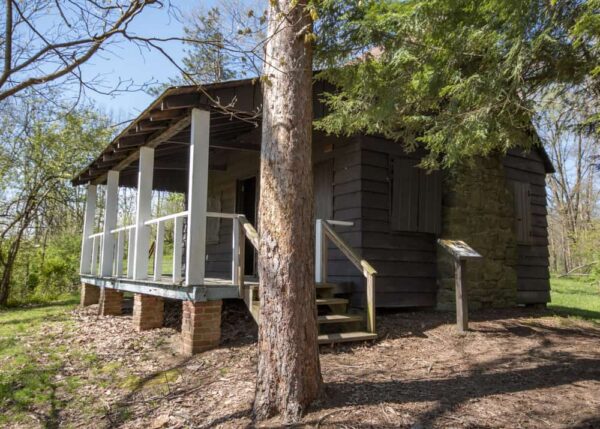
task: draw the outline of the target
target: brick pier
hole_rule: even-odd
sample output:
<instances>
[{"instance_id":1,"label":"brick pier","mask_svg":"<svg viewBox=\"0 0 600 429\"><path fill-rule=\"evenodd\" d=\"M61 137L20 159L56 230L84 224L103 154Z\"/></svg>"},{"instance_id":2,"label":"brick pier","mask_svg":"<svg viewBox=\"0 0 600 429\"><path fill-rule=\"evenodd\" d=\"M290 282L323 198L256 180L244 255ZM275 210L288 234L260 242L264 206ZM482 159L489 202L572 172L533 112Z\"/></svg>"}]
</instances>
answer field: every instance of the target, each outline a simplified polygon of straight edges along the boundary
<instances>
[{"instance_id":1,"label":"brick pier","mask_svg":"<svg viewBox=\"0 0 600 429\"><path fill-rule=\"evenodd\" d=\"M112 289L105 288L101 288L100 299L99 304L99 314L104 316L111 315L122 315L122 309L123 293Z\"/></svg>"},{"instance_id":2,"label":"brick pier","mask_svg":"<svg viewBox=\"0 0 600 429\"><path fill-rule=\"evenodd\" d=\"M133 321L134 328L138 331L153 329L162 327L164 319L164 300L159 297L141 294L134 294Z\"/></svg>"},{"instance_id":3,"label":"brick pier","mask_svg":"<svg viewBox=\"0 0 600 429\"><path fill-rule=\"evenodd\" d=\"M100 288L96 286L90 284L82 283L81 288L80 306L84 307L99 303L100 295Z\"/></svg>"},{"instance_id":4,"label":"brick pier","mask_svg":"<svg viewBox=\"0 0 600 429\"><path fill-rule=\"evenodd\" d=\"M221 332L221 314L222 300L217 301L197 302L183 301L182 329L181 333L182 339L182 353L189 356L204 351L215 348L219 345Z\"/></svg>"}]
</instances>

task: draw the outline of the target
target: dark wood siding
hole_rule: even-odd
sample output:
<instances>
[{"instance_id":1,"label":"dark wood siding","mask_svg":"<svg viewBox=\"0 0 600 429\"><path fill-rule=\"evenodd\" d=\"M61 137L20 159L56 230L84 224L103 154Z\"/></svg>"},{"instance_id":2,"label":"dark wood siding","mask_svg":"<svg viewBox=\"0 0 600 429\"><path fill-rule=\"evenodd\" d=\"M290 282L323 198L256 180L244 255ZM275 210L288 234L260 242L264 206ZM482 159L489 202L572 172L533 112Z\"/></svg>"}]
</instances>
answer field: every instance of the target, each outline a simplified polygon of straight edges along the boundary
<instances>
[{"instance_id":1,"label":"dark wood siding","mask_svg":"<svg viewBox=\"0 0 600 429\"><path fill-rule=\"evenodd\" d=\"M406 169L401 170L401 178L397 180L392 174L393 168L417 165L420 153L406 154L400 144L382 138L363 136L358 138L360 145L360 165L354 168L361 174L354 181L354 189L362 191L361 195L353 198L357 206L353 213L357 217L355 226L360 231L354 239L363 257L371 263L378 271L376 286L376 301L378 307L419 307L435 305L436 287L436 235L430 233L403 231L395 231L398 225L391 220L392 206L392 186L402 186L400 194L413 203L416 211L433 209L426 200L419 201L419 194L414 190L419 188L424 171L414 168L411 172L412 178L405 178ZM354 305L362 305L364 298L364 282L360 282L355 288L353 300ZM442 208L438 205L436 217L440 219ZM412 225L418 229L419 225L413 221ZM421 226L425 228L425 222Z\"/></svg>"},{"instance_id":2,"label":"dark wood siding","mask_svg":"<svg viewBox=\"0 0 600 429\"><path fill-rule=\"evenodd\" d=\"M333 176L334 172L333 168L333 160L329 159L314 165L314 203L315 219L332 219L333 213Z\"/></svg>"},{"instance_id":3,"label":"dark wood siding","mask_svg":"<svg viewBox=\"0 0 600 429\"><path fill-rule=\"evenodd\" d=\"M334 227L337 233L360 254L362 238L361 229L361 221L363 212L361 204L362 192L362 184L360 179L361 169L361 153L358 139L336 139L333 148L333 219L338 220L354 222L354 226ZM341 286L336 292L352 292L357 288L362 287L363 277L341 252L330 244L329 248L328 281L337 283Z\"/></svg>"},{"instance_id":4,"label":"dark wood siding","mask_svg":"<svg viewBox=\"0 0 600 429\"><path fill-rule=\"evenodd\" d=\"M520 190L516 194L515 208L521 211L521 215L526 217L520 222L516 218L518 238L518 259L516 267L518 283L517 294L518 303L524 304L545 303L550 301L549 263L548 242L546 194L545 180L546 172L543 160L538 153L533 151L527 154L514 150L509 152L504 161L508 186L515 188L515 182Z\"/></svg>"}]
</instances>

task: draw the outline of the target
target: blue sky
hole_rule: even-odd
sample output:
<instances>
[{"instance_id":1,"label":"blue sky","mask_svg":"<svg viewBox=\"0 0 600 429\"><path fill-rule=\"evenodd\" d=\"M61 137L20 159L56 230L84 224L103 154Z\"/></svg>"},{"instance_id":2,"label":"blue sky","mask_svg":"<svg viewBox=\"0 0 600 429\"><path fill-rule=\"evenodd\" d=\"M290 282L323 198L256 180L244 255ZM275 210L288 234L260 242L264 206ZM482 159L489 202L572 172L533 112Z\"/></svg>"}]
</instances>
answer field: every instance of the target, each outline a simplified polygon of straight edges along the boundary
<instances>
[{"instance_id":1,"label":"blue sky","mask_svg":"<svg viewBox=\"0 0 600 429\"><path fill-rule=\"evenodd\" d=\"M126 81L130 79L137 84L142 84L153 80L164 82L178 74L177 69L159 52L146 50L140 51L139 47L129 42L121 41L110 46L107 50L91 59L83 68L84 73L90 78L100 75L103 83L107 88L117 85L119 80ZM154 98L142 91L122 93L114 96L103 95L88 91L87 96L102 110L110 114L118 121L130 119L146 108ZM164 9L149 8L142 13L130 28L131 32L141 35L157 37L180 36L183 30L183 24L175 19ZM184 15L197 8L208 8L215 4L215 0L171 0L172 4L178 8ZM183 47L180 43L163 44L163 46L174 59L180 60L184 54Z\"/></svg>"}]
</instances>

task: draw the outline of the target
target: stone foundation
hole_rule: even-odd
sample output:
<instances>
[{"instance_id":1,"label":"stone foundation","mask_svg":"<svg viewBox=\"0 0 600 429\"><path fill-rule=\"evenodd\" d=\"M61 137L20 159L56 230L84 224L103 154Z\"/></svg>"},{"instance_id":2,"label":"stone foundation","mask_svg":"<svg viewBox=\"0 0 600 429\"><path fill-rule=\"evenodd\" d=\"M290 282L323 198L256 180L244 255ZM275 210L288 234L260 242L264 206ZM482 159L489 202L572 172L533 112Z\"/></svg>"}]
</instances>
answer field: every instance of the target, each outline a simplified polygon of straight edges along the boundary
<instances>
[{"instance_id":1,"label":"stone foundation","mask_svg":"<svg viewBox=\"0 0 600 429\"><path fill-rule=\"evenodd\" d=\"M138 331L153 329L162 327L164 319L164 302L162 298L143 294L134 294L133 321L134 328Z\"/></svg>"},{"instance_id":2,"label":"stone foundation","mask_svg":"<svg viewBox=\"0 0 600 429\"><path fill-rule=\"evenodd\" d=\"M113 289L103 288L101 290L99 305L99 314L104 316L111 315L122 315L122 309L123 293Z\"/></svg>"},{"instance_id":3,"label":"stone foundation","mask_svg":"<svg viewBox=\"0 0 600 429\"><path fill-rule=\"evenodd\" d=\"M182 353L189 356L204 351L215 348L219 345L221 332L221 314L222 300L217 301L197 302L183 301L182 327L181 331L182 341Z\"/></svg>"},{"instance_id":4,"label":"stone foundation","mask_svg":"<svg viewBox=\"0 0 600 429\"><path fill-rule=\"evenodd\" d=\"M85 307L91 305L99 303L100 295L100 288L96 286L90 284L82 283L81 287L81 291L80 302L81 307Z\"/></svg>"},{"instance_id":5,"label":"stone foundation","mask_svg":"<svg viewBox=\"0 0 600 429\"><path fill-rule=\"evenodd\" d=\"M517 277L515 267L517 260L517 245L514 227L514 204L512 195L507 187L502 160L499 156L476 160L473 166L463 168L455 173L450 173L445 177L443 197L443 221L442 238L463 240L483 256L483 260L467 261L466 280L469 308L474 309L492 307L507 307L516 305L517 287ZM439 309L447 310L455 309L454 270L453 262L446 252L438 247L438 290L437 305Z\"/></svg>"}]
</instances>

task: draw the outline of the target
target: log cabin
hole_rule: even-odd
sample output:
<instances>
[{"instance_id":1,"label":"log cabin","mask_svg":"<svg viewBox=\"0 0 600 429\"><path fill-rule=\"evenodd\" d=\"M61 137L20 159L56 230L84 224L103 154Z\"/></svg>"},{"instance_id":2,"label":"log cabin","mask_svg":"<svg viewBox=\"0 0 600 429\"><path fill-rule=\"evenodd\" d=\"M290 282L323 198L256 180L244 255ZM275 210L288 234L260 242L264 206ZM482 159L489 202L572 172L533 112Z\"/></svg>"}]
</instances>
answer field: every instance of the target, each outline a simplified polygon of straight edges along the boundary
<instances>
[{"instance_id":1,"label":"log cabin","mask_svg":"<svg viewBox=\"0 0 600 429\"><path fill-rule=\"evenodd\" d=\"M71 182L88 187L81 256L82 305L98 303L101 315L121 314L123 292L134 293L134 326L140 330L162 326L164 298L183 301L182 335L183 353L191 354L219 345L221 300L242 299L257 322L257 221L261 135L259 114L262 102L260 83L251 79L196 86L168 88L135 119ZM424 151L407 152L401 143L370 135L335 137L315 131L313 137L315 229L306 233L315 235L315 279L321 343L375 339L375 312L377 308L452 308L454 304L454 265L437 243L438 238L462 240L483 256L480 260L470 262L464 278L470 308L544 305L550 300L545 176L553 172L552 164L541 145L528 152L514 149L450 171L428 172L417 167ZM157 190L184 194L186 210L156 218L151 217L152 194ZM135 220L126 226L117 217L119 187L137 189ZM164 274L165 226L172 228L172 270ZM315 120L328 113L318 97L327 87L318 81L313 87ZM105 187L101 228L96 228L97 186Z\"/></svg>"}]
</instances>

